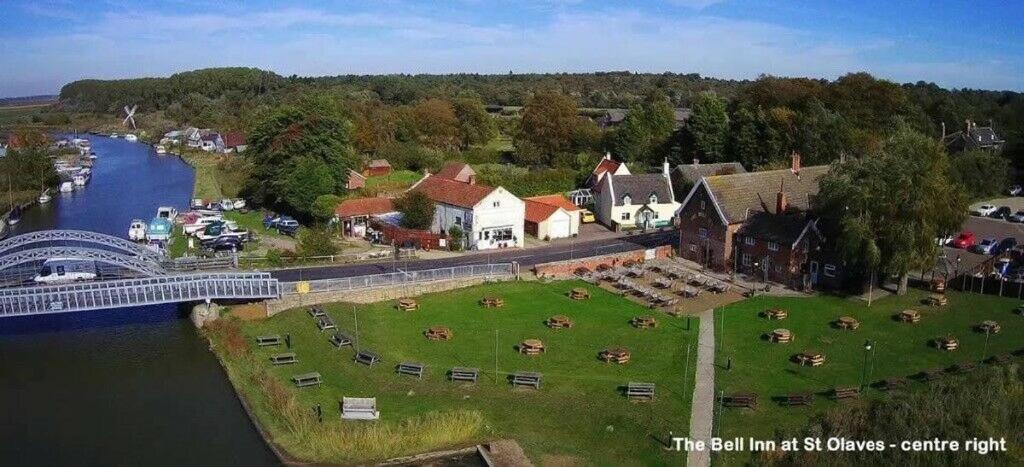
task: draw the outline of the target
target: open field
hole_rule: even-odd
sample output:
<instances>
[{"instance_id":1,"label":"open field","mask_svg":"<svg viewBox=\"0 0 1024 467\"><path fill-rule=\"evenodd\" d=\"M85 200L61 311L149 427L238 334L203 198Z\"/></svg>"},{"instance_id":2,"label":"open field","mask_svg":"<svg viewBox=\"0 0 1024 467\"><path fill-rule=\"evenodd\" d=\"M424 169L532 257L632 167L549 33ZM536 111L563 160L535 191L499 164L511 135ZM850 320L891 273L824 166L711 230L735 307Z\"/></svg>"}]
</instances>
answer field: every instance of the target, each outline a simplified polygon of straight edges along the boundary
<instances>
[{"instance_id":1,"label":"open field","mask_svg":"<svg viewBox=\"0 0 1024 467\"><path fill-rule=\"evenodd\" d=\"M219 200L225 198L237 198L241 189L246 175L236 167L225 167L222 160L238 156L233 154L225 155L219 155L191 150L182 151L182 158L195 168L195 183L193 193L194 198L213 200Z\"/></svg>"},{"instance_id":2,"label":"open field","mask_svg":"<svg viewBox=\"0 0 1024 467\"><path fill-rule=\"evenodd\" d=\"M946 367L968 361L978 363L989 356L1011 352L1024 346L1024 319L1013 312L1019 301L991 296L948 292L950 305L942 308L920 305L924 292L913 290L907 296L879 299L869 308L864 303L831 296L808 298L757 297L716 310L716 364L716 393L757 393L760 398L758 409L725 408L719 428L721 437L750 436L766 439L781 430L794 429L803 425L810 416L838 404L827 397L827 391L836 386L859 386L865 369L865 339L874 343L868 362L868 382L886 378L911 376L923 370ZM770 398L797 392L816 392L815 403L808 407L782 407ZM826 356L826 362L820 367L802 367L790 361L792 355L813 348ZM787 344L774 344L762 339L762 334L783 327L793 332L794 342ZM951 334L960 340L960 349L955 351L938 350L929 342L934 338ZM832 321L845 314L860 320L860 327L855 331L839 330L830 325ZM973 328L983 320L996 320L1003 330L991 336L986 350L986 336ZM895 321L893 315L904 309L916 309L923 315L919 324L907 324ZM764 309L777 307L788 311L789 317L783 320L769 320L758 316ZM741 463L747 460L746 454L731 454L725 463ZM908 378L909 391L928 383ZM866 397L882 397L883 391L868 387ZM723 369L729 359L733 361L731 371Z\"/></svg>"},{"instance_id":3,"label":"open field","mask_svg":"<svg viewBox=\"0 0 1024 467\"><path fill-rule=\"evenodd\" d=\"M686 453L664 451L659 442L671 430L678 436L687 432L696 346L696 319L687 331L686 321L655 313L660 326L645 330L633 329L628 320L651 311L596 287L570 281L549 283L525 282L491 284L418 297L419 311L399 312L391 301L362 306L340 304L324 307L340 328L355 336L359 347L380 353L384 362L371 368L352 362L353 348L335 349L328 341L331 331L320 333L305 309L291 310L267 320L242 322L243 349L231 353L226 339L211 331L218 354L226 363L234 383L249 400L262 424L270 429L273 440L293 454L310 460L341 462L368 460L501 438L515 438L538 465L573 463L616 465L681 464ZM304 412L318 404L324 408L324 431L290 429L297 424L285 422L253 375L262 371L286 386ZM370 424L338 421L338 400L343 396L376 397L382 420ZM384 428L397 438L421 440L404 446L370 448L357 441L327 449L331 443L317 437L352 439L353 431ZM266 358L285 351L284 347L251 349L254 336L267 334L289 334L300 363L272 368ZM618 388L631 380L657 384L656 400L647 404L628 402ZM505 378L514 371L536 371L544 374L540 390L512 390ZM482 371L478 385L455 384L446 380L446 371L454 366L477 367ZM597 352L611 346L628 346L633 359L626 365L607 364L597 360ZM323 374L322 388L292 390L290 376L313 371ZM394 374L393 367L401 361L423 362L427 370L422 380ZM527 337L541 339L549 350L534 358L519 354L514 347ZM450 342L431 342L422 335L426 327L447 325L455 335ZM543 322L554 314L568 315L576 323L572 329L551 330ZM507 305L499 308L483 308L477 303L484 295L500 295ZM594 298L574 302L565 295L573 287L588 287ZM442 420L461 418L469 431L453 432ZM408 431L416 424L422 425L415 434ZM688 344L694 344L687 364ZM691 376L683 383L687 367ZM250 352L255 358L238 356Z\"/></svg>"}]
</instances>

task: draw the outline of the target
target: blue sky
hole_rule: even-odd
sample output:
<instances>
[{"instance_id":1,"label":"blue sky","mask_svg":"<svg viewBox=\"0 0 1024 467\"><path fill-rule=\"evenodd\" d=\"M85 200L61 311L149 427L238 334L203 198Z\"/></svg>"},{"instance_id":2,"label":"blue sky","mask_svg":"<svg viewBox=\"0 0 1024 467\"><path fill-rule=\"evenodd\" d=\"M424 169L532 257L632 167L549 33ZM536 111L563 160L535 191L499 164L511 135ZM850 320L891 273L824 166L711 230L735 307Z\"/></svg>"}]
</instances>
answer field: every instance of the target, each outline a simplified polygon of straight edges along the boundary
<instances>
[{"instance_id":1,"label":"blue sky","mask_svg":"<svg viewBox=\"0 0 1024 467\"><path fill-rule=\"evenodd\" d=\"M478 72L483 73L627 70L645 72L694 72L724 78L754 78L761 74L834 78L850 71L865 71L900 82L926 80L948 87L1024 90L1024 2L1008 1L667 0L663 1L589 0L440 0L428 2L397 0L306 1L176 0L167 1L71 0L0 0L0 47L5 65L0 68L0 97L58 92L61 85L76 79L165 76L177 71L216 66L255 66L287 75Z\"/></svg>"}]
</instances>

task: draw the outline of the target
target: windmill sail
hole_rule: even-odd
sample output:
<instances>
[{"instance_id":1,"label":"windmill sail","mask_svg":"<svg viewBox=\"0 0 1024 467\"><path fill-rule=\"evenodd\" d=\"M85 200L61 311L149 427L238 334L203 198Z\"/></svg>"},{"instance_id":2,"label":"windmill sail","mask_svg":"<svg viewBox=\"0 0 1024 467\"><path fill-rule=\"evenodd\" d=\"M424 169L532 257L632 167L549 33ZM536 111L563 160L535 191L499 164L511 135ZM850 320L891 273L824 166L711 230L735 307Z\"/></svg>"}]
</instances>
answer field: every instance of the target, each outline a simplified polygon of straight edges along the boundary
<instances>
[{"instance_id":1,"label":"windmill sail","mask_svg":"<svg viewBox=\"0 0 1024 467\"><path fill-rule=\"evenodd\" d=\"M130 108L126 105L124 109L126 116L123 123L126 127L130 121L132 129L137 129L135 120L134 119L134 115L136 111L138 106L134 105Z\"/></svg>"}]
</instances>

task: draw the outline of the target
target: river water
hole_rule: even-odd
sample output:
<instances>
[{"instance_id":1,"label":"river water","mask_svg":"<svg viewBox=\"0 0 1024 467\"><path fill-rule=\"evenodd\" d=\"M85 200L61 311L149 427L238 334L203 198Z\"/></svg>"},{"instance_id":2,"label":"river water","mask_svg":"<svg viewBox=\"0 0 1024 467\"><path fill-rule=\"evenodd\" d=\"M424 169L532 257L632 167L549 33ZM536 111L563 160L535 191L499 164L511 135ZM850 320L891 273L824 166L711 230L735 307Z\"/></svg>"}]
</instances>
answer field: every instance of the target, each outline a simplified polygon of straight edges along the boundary
<instances>
[{"instance_id":1,"label":"river water","mask_svg":"<svg viewBox=\"0 0 1024 467\"><path fill-rule=\"evenodd\" d=\"M0 320L0 465L273 465L277 463L244 412L220 366L187 317L187 312L175 306L156 306ZM171 205L183 210L188 204L194 176L192 168L175 156L157 156L148 145L91 135L93 149L99 156L90 185L71 194L54 193L50 204L29 209L12 234L56 228L89 230L125 237L132 218L151 219L158 206Z\"/></svg>"}]
</instances>

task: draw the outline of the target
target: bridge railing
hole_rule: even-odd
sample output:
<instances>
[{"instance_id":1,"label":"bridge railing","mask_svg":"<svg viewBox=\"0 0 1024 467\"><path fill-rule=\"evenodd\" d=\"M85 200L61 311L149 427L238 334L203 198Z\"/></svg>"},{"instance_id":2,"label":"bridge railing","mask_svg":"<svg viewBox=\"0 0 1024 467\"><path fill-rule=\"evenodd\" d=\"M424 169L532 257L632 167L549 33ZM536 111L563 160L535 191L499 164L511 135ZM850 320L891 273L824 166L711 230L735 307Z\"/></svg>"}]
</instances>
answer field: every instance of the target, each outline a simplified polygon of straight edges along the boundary
<instances>
[{"instance_id":1,"label":"bridge railing","mask_svg":"<svg viewBox=\"0 0 1024 467\"><path fill-rule=\"evenodd\" d=\"M515 277L518 271L518 263L496 263L494 264L470 265L433 269L387 273L335 279L329 279L281 283L282 294L333 292L405 285L450 280L480 278L506 279Z\"/></svg>"}]
</instances>

